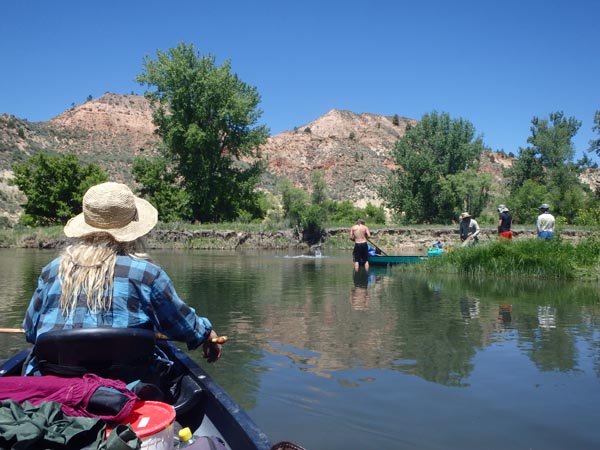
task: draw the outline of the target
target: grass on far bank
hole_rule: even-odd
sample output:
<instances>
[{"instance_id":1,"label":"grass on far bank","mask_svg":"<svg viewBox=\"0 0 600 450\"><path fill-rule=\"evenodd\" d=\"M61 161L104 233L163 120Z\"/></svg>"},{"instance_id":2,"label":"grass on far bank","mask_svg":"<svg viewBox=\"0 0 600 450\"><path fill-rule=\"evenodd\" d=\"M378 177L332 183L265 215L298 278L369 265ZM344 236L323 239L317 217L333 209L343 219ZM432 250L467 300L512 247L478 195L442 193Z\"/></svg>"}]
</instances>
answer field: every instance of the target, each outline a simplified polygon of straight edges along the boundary
<instances>
[{"instance_id":1,"label":"grass on far bank","mask_svg":"<svg viewBox=\"0 0 600 450\"><path fill-rule=\"evenodd\" d=\"M466 247L457 247L439 257L428 258L417 270L436 272L459 273L469 275L515 276L545 278L568 279L583 279L596 280L600 279L600 239L596 238L585 239L575 244L563 240L559 238L552 241L544 241L539 239L509 240L502 240L480 243Z\"/></svg>"}]
</instances>

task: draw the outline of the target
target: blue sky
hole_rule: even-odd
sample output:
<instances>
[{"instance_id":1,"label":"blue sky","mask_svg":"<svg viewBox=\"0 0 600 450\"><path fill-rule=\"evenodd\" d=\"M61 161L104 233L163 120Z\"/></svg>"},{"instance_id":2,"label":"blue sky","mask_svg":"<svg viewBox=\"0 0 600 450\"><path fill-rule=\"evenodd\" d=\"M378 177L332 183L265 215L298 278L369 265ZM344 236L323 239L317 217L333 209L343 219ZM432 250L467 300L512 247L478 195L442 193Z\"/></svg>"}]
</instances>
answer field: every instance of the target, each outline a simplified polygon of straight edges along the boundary
<instances>
[{"instance_id":1,"label":"blue sky","mask_svg":"<svg viewBox=\"0 0 600 450\"><path fill-rule=\"evenodd\" d=\"M215 55L218 64L229 58L233 70L243 81L257 88L262 97L262 122L275 134L310 122L333 108L418 119L435 110L472 122L486 144L493 149L516 153L525 146L533 116L547 118L550 112L561 111L583 123L574 141L578 159L598 135L592 131L594 112L600 109L600 41L597 22L600 15L600 2L593 0L505 0L501 1L307 0L296 2L281 0L180 1L96 0L25 0L4 2L0 24L0 111L33 121L46 121L92 95L95 99L106 92L143 94L145 88L134 81L141 72L144 55L155 57L157 50L165 51L181 42L193 44L200 53Z\"/></svg>"}]
</instances>

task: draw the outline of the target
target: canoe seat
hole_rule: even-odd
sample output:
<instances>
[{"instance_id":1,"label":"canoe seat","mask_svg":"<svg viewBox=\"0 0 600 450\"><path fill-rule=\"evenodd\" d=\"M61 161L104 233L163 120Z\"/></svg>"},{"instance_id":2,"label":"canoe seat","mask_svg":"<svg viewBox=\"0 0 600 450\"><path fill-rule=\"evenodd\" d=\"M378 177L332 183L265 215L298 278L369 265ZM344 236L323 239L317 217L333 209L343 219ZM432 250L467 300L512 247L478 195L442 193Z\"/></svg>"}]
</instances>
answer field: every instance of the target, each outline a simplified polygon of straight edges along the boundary
<instances>
[{"instance_id":1,"label":"canoe seat","mask_svg":"<svg viewBox=\"0 0 600 450\"><path fill-rule=\"evenodd\" d=\"M154 358L155 340L154 332L150 330L129 328L107 328L82 328L49 332L39 335L33 349L36 360L36 368L44 375L55 375L65 377L79 377L86 373L93 373L104 378L119 379L127 383L138 379L142 379L147 372Z\"/></svg>"},{"instance_id":2,"label":"canoe seat","mask_svg":"<svg viewBox=\"0 0 600 450\"><path fill-rule=\"evenodd\" d=\"M173 406L176 412L178 418L179 418L191 412L196 416L203 417L206 409L206 402L205 393L203 390L192 377L188 375L184 375L181 380L178 387L178 397Z\"/></svg>"}]
</instances>

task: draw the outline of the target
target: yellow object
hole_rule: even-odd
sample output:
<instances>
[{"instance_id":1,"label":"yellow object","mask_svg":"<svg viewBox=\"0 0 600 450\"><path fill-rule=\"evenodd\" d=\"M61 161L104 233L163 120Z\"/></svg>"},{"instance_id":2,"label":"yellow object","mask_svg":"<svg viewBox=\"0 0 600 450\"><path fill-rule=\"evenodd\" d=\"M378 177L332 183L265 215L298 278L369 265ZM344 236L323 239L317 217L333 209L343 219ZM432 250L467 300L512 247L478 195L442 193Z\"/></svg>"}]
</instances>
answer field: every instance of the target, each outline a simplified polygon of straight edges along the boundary
<instances>
[{"instance_id":1,"label":"yellow object","mask_svg":"<svg viewBox=\"0 0 600 450\"><path fill-rule=\"evenodd\" d=\"M178 434L181 441L185 442L190 440L192 437L192 432L190 428L189 427L185 427L180 430Z\"/></svg>"}]
</instances>

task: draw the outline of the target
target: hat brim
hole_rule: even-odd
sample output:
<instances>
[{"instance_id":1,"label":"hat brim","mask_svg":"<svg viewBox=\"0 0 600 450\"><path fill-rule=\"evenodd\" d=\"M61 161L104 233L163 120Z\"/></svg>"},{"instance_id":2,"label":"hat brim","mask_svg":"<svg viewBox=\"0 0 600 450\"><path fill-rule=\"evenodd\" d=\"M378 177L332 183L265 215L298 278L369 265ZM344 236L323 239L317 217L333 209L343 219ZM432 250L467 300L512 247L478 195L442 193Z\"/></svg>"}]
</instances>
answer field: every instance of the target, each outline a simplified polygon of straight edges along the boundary
<instances>
[{"instance_id":1,"label":"hat brim","mask_svg":"<svg viewBox=\"0 0 600 450\"><path fill-rule=\"evenodd\" d=\"M137 218L128 223L126 226L119 228L109 228L105 229L91 226L85 221L84 212L70 219L64 227L64 232L67 237L74 238L78 238L100 233L105 233L111 235L117 242L131 242L149 233L154 227L158 221L158 211L147 201L138 197L134 197L137 211Z\"/></svg>"}]
</instances>

